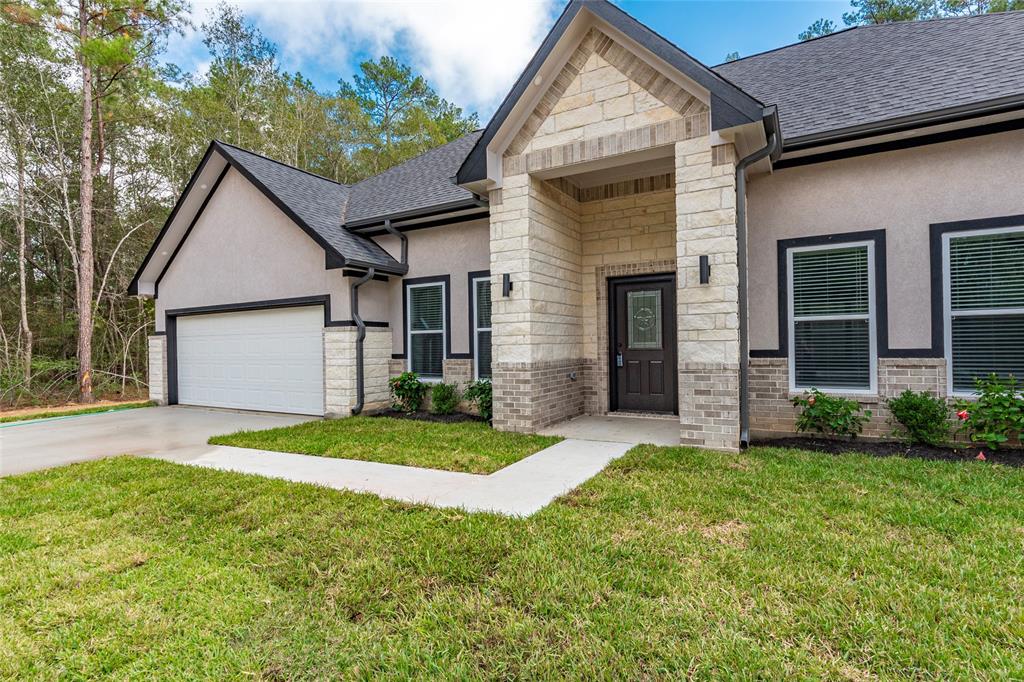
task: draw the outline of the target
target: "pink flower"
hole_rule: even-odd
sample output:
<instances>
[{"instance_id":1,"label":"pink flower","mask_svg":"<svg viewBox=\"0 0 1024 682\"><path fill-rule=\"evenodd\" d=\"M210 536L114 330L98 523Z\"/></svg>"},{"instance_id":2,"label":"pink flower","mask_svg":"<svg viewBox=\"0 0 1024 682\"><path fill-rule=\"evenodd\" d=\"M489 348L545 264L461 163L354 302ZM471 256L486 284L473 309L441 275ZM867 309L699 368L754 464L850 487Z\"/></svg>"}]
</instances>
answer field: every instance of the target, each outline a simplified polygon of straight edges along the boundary
<instances>
[{"instance_id":1,"label":"pink flower","mask_svg":"<svg viewBox=\"0 0 1024 682\"><path fill-rule=\"evenodd\" d=\"M962 421L966 421L969 417L969 412L965 409L960 411L956 413L958 418Z\"/></svg>"},{"instance_id":2,"label":"pink flower","mask_svg":"<svg viewBox=\"0 0 1024 682\"><path fill-rule=\"evenodd\" d=\"M816 400L814 396L812 396L808 398L807 403L809 405L814 405Z\"/></svg>"},{"instance_id":3,"label":"pink flower","mask_svg":"<svg viewBox=\"0 0 1024 682\"><path fill-rule=\"evenodd\" d=\"M985 461L987 459L984 453L985 452L979 452L979 453L976 457L977 460Z\"/></svg>"}]
</instances>

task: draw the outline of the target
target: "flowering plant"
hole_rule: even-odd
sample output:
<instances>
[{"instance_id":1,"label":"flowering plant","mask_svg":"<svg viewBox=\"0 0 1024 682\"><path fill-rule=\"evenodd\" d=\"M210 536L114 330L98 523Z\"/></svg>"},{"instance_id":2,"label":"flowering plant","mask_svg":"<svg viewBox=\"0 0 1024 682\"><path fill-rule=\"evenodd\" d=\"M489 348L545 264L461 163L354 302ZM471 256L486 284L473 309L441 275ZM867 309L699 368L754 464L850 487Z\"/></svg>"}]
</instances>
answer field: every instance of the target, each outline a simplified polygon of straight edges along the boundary
<instances>
[{"instance_id":1,"label":"flowering plant","mask_svg":"<svg viewBox=\"0 0 1024 682\"><path fill-rule=\"evenodd\" d=\"M1004 380L993 373L983 379L975 379L976 399L957 401L957 415L961 422L960 430L965 431L972 442L985 442L991 450L1015 436L1019 438L1024 429L1024 398L1018 388L1016 379L1012 375Z\"/></svg>"},{"instance_id":2,"label":"flowering plant","mask_svg":"<svg viewBox=\"0 0 1024 682\"><path fill-rule=\"evenodd\" d=\"M862 430L863 424L869 421L872 414L870 410L861 411L860 405L856 400L826 395L817 389L813 389L808 393L790 399L795 407L802 408L796 422L797 431L814 431L828 435L856 437Z\"/></svg>"}]
</instances>

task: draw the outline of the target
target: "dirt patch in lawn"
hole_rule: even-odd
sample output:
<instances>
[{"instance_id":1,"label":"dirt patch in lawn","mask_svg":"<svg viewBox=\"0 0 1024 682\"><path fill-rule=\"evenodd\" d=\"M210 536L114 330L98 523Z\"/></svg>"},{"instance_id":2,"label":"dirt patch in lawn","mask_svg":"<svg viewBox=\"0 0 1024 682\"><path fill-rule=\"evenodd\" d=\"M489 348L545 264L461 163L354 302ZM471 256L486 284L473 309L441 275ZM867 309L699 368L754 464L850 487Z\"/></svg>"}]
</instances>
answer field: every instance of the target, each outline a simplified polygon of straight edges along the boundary
<instances>
[{"instance_id":1,"label":"dirt patch in lawn","mask_svg":"<svg viewBox=\"0 0 1024 682\"><path fill-rule=\"evenodd\" d=\"M137 400L102 400L91 403L70 403L52 406L36 406L13 409L0 409L0 418L18 417L43 413L60 413L74 411L83 409L100 408L108 407L112 408L125 405L136 404L141 401Z\"/></svg>"},{"instance_id":2,"label":"dirt patch in lawn","mask_svg":"<svg viewBox=\"0 0 1024 682\"><path fill-rule=\"evenodd\" d=\"M384 417L439 423L483 422L484 420L479 416L463 413L456 413L444 415L436 414L425 411L420 411L409 413L391 409L371 415L375 417Z\"/></svg>"},{"instance_id":3,"label":"dirt patch in lawn","mask_svg":"<svg viewBox=\"0 0 1024 682\"><path fill-rule=\"evenodd\" d=\"M847 441L818 438L791 437L785 438L755 441L751 446L789 448L800 449L830 454L859 453L880 457L897 457L949 461L977 460L979 453L984 453L985 461L1017 467L1024 467L1024 449L1002 449L993 451L983 445L944 447L921 445L909 445L900 442L880 441Z\"/></svg>"}]
</instances>

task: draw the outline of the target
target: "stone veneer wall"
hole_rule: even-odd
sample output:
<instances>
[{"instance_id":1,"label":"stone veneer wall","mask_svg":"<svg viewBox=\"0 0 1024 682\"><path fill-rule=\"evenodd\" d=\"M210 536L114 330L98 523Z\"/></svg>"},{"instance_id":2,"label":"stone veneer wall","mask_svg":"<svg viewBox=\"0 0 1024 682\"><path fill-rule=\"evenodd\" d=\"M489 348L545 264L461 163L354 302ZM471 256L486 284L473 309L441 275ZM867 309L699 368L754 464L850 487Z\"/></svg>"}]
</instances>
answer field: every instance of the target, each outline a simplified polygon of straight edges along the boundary
<instances>
[{"instance_id":1,"label":"stone veneer wall","mask_svg":"<svg viewBox=\"0 0 1024 682\"><path fill-rule=\"evenodd\" d=\"M326 327L324 334L325 417L333 418L350 416L352 407L356 400L356 358L355 343L357 331L354 327ZM367 327L364 345L364 413L385 408L390 402L387 382L392 349L392 337L390 328Z\"/></svg>"},{"instance_id":2,"label":"stone veneer wall","mask_svg":"<svg viewBox=\"0 0 1024 682\"><path fill-rule=\"evenodd\" d=\"M676 143L677 298L679 351L679 400L682 443L726 450L739 450L739 348L737 247L734 156L717 149L713 152L709 136ZM711 266L711 282L705 285L699 284L699 258L708 255Z\"/></svg>"},{"instance_id":3,"label":"stone veneer wall","mask_svg":"<svg viewBox=\"0 0 1024 682\"><path fill-rule=\"evenodd\" d=\"M892 434L892 427L888 422L890 414L885 404L885 399L899 395L903 390L926 391L939 396L946 395L946 366L944 358L879 358L878 363L878 394L870 396L855 396L863 408L873 411L871 421L865 425L862 436L869 438L889 438ZM795 424L797 410L789 401L790 397L803 393L789 391L788 358L751 358L750 363L750 430L752 439L778 438L797 435Z\"/></svg>"},{"instance_id":4,"label":"stone veneer wall","mask_svg":"<svg viewBox=\"0 0 1024 682\"><path fill-rule=\"evenodd\" d=\"M582 399L565 401L565 394L582 395L579 381L583 371L582 344L581 250L579 202L541 180L523 174L506 178L503 190L491 194L491 271L494 278L509 272L513 283L511 296L492 298L492 361L495 427L506 430L531 431L543 425L582 413ZM531 380L544 385L544 391L522 388Z\"/></svg>"},{"instance_id":5,"label":"stone veneer wall","mask_svg":"<svg viewBox=\"0 0 1024 682\"><path fill-rule=\"evenodd\" d=\"M148 336L149 399L160 406L168 404L168 390L167 337L163 334Z\"/></svg>"},{"instance_id":6,"label":"stone veneer wall","mask_svg":"<svg viewBox=\"0 0 1024 682\"><path fill-rule=\"evenodd\" d=\"M582 273L584 385L584 413L589 414L606 414L609 408L608 278L675 271L676 243L675 191L668 189L580 203L580 224L582 244Z\"/></svg>"}]
</instances>

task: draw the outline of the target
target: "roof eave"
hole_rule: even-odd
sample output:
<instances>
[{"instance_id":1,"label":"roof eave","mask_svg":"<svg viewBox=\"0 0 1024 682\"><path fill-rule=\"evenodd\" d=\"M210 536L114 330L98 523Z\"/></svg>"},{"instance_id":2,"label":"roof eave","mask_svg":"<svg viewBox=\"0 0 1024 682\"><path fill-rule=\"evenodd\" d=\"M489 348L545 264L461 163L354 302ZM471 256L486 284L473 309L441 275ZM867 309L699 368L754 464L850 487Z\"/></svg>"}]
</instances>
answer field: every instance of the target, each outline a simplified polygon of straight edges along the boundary
<instances>
[{"instance_id":1,"label":"roof eave","mask_svg":"<svg viewBox=\"0 0 1024 682\"><path fill-rule=\"evenodd\" d=\"M899 117L848 127L793 137L786 142L785 152L801 151L811 148L844 142L848 142L945 123L952 123L988 115L1024 110L1024 94L1021 94Z\"/></svg>"}]
</instances>

